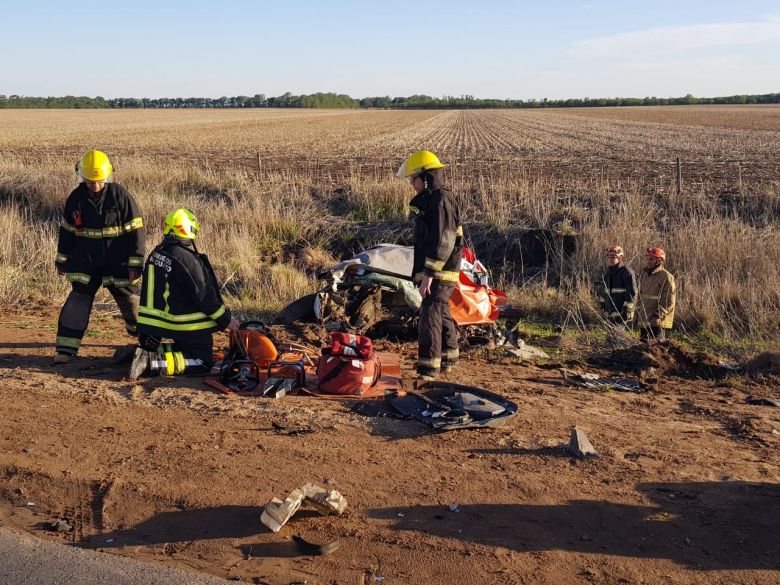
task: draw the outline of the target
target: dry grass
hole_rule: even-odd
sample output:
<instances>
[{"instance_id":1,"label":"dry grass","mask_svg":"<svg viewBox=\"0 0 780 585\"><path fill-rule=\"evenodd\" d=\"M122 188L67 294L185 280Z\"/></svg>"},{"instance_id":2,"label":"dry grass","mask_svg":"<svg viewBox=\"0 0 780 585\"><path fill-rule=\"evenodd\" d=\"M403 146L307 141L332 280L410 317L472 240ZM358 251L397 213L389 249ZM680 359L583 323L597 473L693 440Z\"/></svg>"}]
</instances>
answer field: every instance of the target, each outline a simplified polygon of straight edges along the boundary
<instances>
[{"instance_id":1,"label":"dry grass","mask_svg":"<svg viewBox=\"0 0 780 585\"><path fill-rule=\"evenodd\" d=\"M483 238L529 227L579 235L577 251L563 262L553 253L545 269L561 278L559 290L548 290L533 270L505 274L501 283L513 288L519 305L555 319L577 304L602 268L602 250L607 244L622 243L634 268L640 268L642 251L651 244L666 247L680 286L679 323L686 329L754 339L776 338L780 321L780 270L771 252L780 248L780 108L690 108L529 111L421 111L417 112L256 110L248 111L1 111L0 119L0 300L17 304L35 293L59 302L67 290L52 269L56 236L54 220L74 182L73 165L85 149L98 146L112 155L118 179L140 202L153 246L164 215L176 206L189 206L200 215L204 225L202 241L235 304L247 311L272 311L317 285L305 273L323 262L322 254L339 255L351 225L382 222L377 238L395 239L411 193L407 184L392 176L402 157L419 148L430 148L448 162L447 179L461 202L466 227ZM684 188L679 196L674 186L674 159L683 158ZM263 259L296 252L298 260L270 266ZM491 262L502 266L501 253L492 252Z\"/></svg>"}]
</instances>

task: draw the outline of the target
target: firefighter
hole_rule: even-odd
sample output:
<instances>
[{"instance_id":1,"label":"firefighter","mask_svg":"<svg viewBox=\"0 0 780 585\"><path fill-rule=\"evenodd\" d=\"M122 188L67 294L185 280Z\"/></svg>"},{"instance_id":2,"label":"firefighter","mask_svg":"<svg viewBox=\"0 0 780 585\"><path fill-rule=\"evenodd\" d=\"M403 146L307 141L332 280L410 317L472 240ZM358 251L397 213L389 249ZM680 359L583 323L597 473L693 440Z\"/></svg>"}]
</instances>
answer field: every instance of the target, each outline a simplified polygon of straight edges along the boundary
<instances>
[{"instance_id":1,"label":"firefighter","mask_svg":"<svg viewBox=\"0 0 780 585\"><path fill-rule=\"evenodd\" d=\"M450 310L449 300L458 279L463 247L463 234L458 206L450 191L442 185L442 169L446 166L430 151L420 151L413 154L401 164L397 176L409 179L416 195L409 204L414 216L414 262L412 276L419 285L419 291L423 299L419 322L417 373L420 378L429 380L434 379L443 371L448 372L456 365L459 359L457 332Z\"/></svg>"},{"instance_id":2,"label":"firefighter","mask_svg":"<svg viewBox=\"0 0 780 585\"><path fill-rule=\"evenodd\" d=\"M676 288L674 276L665 269L666 254L662 248L648 248L646 256L647 262L640 284L640 299L638 311L638 324L640 328L640 338L646 341L662 341L666 339L668 330L672 328L674 318L676 299Z\"/></svg>"},{"instance_id":3,"label":"firefighter","mask_svg":"<svg viewBox=\"0 0 780 585\"><path fill-rule=\"evenodd\" d=\"M88 151L76 166L80 184L67 198L60 222L59 236L55 266L58 273L67 277L73 287L59 315L54 364L66 364L77 354L88 323L95 295L101 285L107 288L115 299L130 335L135 336L140 276L144 258L144 230L142 217L134 199L126 189L113 181L113 167L106 154L97 150Z\"/></svg>"},{"instance_id":4,"label":"firefighter","mask_svg":"<svg viewBox=\"0 0 780 585\"><path fill-rule=\"evenodd\" d=\"M629 267L624 264L624 252L621 246L611 246L606 251L608 267L602 278L602 290L599 299L602 308L609 322L619 326L628 327L633 322L637 290L635 273Z\"/></svg>"},{"instance_id":5,"label":"firefighter","mask_svg":"<svg viewBox=\"0 0 780 585\"><path fill-rule=\"evenodd\" d=\"M216 277L206 255L198 253L195 243L201 225L190 210L180 208L170 213L165 220L163 240L151 253L147 259L144 270L138 321L139 348L135 352L129 376L133 381L145 373L155 376L166 375L202 375L208 373L213 362L213 332L227 328L232 333L238 329L239 323L224 304Z\"/></svg>"}]
</instances>

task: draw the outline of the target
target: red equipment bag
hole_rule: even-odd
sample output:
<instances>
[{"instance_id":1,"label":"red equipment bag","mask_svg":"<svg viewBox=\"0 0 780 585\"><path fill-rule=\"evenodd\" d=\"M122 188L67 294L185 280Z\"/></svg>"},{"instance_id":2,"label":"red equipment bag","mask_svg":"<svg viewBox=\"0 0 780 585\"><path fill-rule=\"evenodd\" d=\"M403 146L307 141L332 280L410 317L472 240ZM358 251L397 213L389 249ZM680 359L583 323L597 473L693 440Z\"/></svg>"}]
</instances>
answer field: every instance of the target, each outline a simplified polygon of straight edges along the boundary
<instances>
[{"instance_id":1,"label":"red equipment bag","mask_svg":"<svg viewBox=\"0 0 780 585\"><path fill-rule=\"evenodd\" d=\"M323 348L317 369L318 388L322 392L330 394L360 395L376 384L381 375L381 364L373 349L373 345L370 339L364 336L334 332L330 334L331 342L328 347Z\"/></svg>"}]
</instances>

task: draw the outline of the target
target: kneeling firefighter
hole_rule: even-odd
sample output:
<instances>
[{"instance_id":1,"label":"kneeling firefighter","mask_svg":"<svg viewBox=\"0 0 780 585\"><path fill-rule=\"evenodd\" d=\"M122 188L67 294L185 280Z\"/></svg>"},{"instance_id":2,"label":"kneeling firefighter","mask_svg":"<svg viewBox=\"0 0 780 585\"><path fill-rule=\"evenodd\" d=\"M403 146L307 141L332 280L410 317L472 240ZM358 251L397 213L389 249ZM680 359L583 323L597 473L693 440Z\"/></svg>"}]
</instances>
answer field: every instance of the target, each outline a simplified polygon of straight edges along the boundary
<instances>
[{"instance_id":1,"label":"kneeling firefighter","mask_svg":"<svg viewBox=\"0 0 780 585\"><path fill-rule=\"evenodd\" d=\"M456 325L451 314L449 300L459 276L463 244L463 233L458 206L450 191L442 185L442 169L446 166L430 151L420 151L413 154L400 166L397 176L409 179L416 194L409 204L415 218L413 279L419 283L419 290L423 298L419 324L417 372L422 379L435 379L443 369L446 373L460 360Z\"/></svg>"},{"instance_id":2,"label":"kneeling firefighter","mask_svg":"<svg viewBox=\"0 0 780 585\"><path fill-rule=\"evenodd\" d=\"M94 298L101 285L107 288L115 300L126 325L128 334L135 336L140 277L143 265L145 240L143 221L137 205L130 193L120 185L113 182L113 167L106 154L92 149L84 155L76 167L80 185L67 198L61 218L55 266L58 273L67 277L73 287L59 315L54 364L66 364L77 354L88 325Z\"/></svg>"},{"instance_id":3,"label":"kneeling firefighter","mask_svg":"<svg viewBox=\"0 0 780 585\"><path fill-rule=\"evenodd\" d=\"M238 329L239 323L224 304L216 277L206 255L198 253L195 243L201 225L190 210L180 208L166 216L163 241L152 251L146 262L141 290L138 324L139 347L136 351L130 371L129 379L136 379L146 372L152 375L202 375L207 373L213 363L213 332L227 328L232 333Z\"/></svg>"}]
</instances>

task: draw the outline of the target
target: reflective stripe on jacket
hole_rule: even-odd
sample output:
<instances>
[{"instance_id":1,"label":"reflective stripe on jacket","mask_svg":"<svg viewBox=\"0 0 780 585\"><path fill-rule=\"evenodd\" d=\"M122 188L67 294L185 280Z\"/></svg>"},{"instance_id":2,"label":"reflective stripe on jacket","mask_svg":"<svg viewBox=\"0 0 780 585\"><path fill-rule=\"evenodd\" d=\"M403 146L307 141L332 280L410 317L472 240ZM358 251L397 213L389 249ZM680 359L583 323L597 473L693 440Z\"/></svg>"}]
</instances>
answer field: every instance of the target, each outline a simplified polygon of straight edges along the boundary
<instances>
[{"instance_id":1,"label":"reflective stripe on jacket","mask_svg":"<svg viewBox=\"0 0 780 585\"><path fill-rule=\"evenodd\" d=\"M463 230L457 205L450 192L445 187L434 191L426 190L414 197L410 203L415 219L414 262L412 276L417 281L423 276L428 276L437 280L454 283L458 280L463 246Z\"/></svg>"},{"instance_id":2,"label":"reflective stripe on jacket","mask_svg":"<svg viewBox=\"0 0 780 585\"><path fill-rule=\"evenodd\" d=\"M150 255L145 266L139 308L138 333L166 337L177 337L188 332L211 332L224 329L231 320L231 314L222 300L216 278L207 257L196 252L192 243L169 234Z\"/></svg>"},{"instance_id":3,"label":"reflective stripe on jacket","mask_svg":"<svg viewBox=\"0 0 780 585\"><path fill-rule=\"evenodd\" d=\"M638 323L640 327L649 327L651 318L660 318L660 327L670 329L673 324L676 301L676 284L673 276L661 265L649 272L645 269L642 275L640 286L638 316Z\"/></svg>"},{"instance_id":4,"label":"reflective stripe on jacket","mask_svg":"<svg viewBox=\"0 0 780 585\"><path fill-rule=\"evenodd\" d=\"M128 268L140 269L143 265L145 246L144 224L138 208L131 194L119 184L107 183L102 192L94 196L83 182L68 196L60 221L58 244L55 263L69 273L87 273L96 267L122 281L128 280Z\"/></svg>"}]
</instances>

